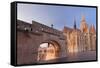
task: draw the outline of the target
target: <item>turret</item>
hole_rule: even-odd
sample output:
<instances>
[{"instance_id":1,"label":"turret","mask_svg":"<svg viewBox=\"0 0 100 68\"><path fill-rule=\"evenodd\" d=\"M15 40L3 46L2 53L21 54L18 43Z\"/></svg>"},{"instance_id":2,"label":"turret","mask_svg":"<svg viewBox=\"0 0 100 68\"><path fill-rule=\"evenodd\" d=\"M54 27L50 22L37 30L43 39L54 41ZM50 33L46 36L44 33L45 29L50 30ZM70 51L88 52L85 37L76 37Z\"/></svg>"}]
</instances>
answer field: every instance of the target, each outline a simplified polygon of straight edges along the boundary
<instances>
[{"instance_id":1,"label":"turret","mask_svg":"<svg viewBox=\"0 0 100 68\"><path fill-rule=\"evenodd\" d=\"M89 33L96 33L94 25L92 24L90 27L89 31L91 32Z\"/></svg>"}]
</instances>

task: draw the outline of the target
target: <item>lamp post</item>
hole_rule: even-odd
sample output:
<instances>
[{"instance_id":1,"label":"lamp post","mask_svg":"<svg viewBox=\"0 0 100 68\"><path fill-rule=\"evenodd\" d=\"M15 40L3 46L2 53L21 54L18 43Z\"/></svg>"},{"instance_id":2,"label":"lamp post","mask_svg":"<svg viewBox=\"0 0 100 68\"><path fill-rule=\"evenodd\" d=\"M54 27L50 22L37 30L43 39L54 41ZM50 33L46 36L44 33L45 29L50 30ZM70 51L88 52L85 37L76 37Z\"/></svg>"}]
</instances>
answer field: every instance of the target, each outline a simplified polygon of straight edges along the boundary
<instances>
[{"instance_id":1,"label":"lamp post","mask_svg":"<svg viewBox=\"0 0 100 68\"><path fill-rule=\"evenodd\" d=\"M52 29L54 25L52 23L51 25Z\"/></svg>"}]
</instances>

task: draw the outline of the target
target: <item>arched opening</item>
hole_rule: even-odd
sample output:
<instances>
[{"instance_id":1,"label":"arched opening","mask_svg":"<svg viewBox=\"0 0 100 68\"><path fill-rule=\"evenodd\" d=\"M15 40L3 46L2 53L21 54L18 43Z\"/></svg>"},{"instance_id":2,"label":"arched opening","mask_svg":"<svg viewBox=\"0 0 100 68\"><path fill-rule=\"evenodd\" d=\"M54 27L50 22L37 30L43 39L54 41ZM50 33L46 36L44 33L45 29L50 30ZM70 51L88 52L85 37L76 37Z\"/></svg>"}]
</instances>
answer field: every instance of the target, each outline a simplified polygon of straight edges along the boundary
<instances>
[{"instance_id":1,"label":"arched opening","mask_svg":"<svg viewBox=\"0 0 100 68\"><path fill-rule=\"evenodd\" d=\"M59 57L60 48L59 47L57 43L53 41L49 41L51 42L47 42L40 44L40 45L38 49L38 56L37 60L39 61L43 61L55 59Z\"/></svg>"}]
</instances>

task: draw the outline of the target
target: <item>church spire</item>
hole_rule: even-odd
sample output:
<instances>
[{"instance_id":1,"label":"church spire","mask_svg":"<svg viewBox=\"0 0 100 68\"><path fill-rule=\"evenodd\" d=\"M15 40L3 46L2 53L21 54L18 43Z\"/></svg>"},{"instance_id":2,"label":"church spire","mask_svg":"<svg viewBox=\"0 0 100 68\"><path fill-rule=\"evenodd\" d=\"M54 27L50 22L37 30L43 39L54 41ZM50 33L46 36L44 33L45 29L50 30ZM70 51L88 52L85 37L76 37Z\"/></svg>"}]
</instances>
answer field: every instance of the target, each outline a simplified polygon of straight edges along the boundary
<instances>
[{"instance_id":1,"label":"church spire","mask_svg":"<svg viewBox=\"0 0 100 68\"><path fill-rule=\"evenodd\" d=\"M87 23L86 22L85 17L86 16L82 15L81 22Z\"/></svg>"},{"instance_id":2,"label":"church spire","mask_svg":"<svg viewBox=\"0 0 100 68\"><path fill-rule=\"evenodd\" d=\"M95 28L93 24L91 24L90 29L90 33L96 33Z\"/></svg>"},{"instance_id":3,"label":"church spire","mask_svg":"<svg viewBox=\"0 0 100 68\"><path fill-rule=\"evenodd\" d=\"M78 28L76 26L76 19L74 17L74 29Z\"/></svg>"},{"instance_id":4,"label":"church spire","mask_svg":"<svg viewBox=\"0 0 100 68\"><path fill-rule=\"evenodd\" d=\"M86 16L82 15L82 21L85 21L85 17Z\"/></svg>"},{"instance_id":5,"label":"church spire","mask_svg":"<svg viewBox=\"0 0 100 68\"><path fill-rule=\"evenodd\" d=\"M86 22L85 17L86 16L82 15L81 24L80 23L80 28L82 32L88 32L88 24Z\"/></svg>"}]
</instances>

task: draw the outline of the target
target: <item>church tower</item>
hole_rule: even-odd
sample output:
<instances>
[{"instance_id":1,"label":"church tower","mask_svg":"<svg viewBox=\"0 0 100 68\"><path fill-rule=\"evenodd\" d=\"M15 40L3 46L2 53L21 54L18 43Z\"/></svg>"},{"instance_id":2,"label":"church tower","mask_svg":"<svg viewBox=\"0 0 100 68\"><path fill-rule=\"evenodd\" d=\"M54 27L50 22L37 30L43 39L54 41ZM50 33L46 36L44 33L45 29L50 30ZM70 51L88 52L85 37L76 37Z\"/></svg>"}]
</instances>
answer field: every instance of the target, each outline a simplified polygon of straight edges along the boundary
<instances>
[{"instance_id":1,"label":"church tower","mask_svg":"<svg viewBox=\"0 0 100 68\"><path fill-rule=\"evenodd\" d=\"M80 27L81 32L87 33L88 31L88 25L87 24L84 16L82 16Z\"/></svg>"}]
</instances>

